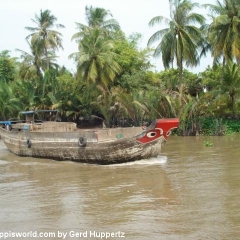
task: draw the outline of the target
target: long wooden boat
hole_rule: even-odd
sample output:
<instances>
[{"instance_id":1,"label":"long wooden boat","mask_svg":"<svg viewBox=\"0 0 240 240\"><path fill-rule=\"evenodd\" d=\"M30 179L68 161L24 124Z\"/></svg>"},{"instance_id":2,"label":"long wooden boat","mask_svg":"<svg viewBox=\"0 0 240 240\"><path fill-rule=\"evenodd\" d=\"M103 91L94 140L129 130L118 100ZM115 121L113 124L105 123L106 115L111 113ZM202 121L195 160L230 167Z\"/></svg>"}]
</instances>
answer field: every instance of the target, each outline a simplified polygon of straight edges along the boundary
<instances>
[{"instance_id":1,"label":"long wooden boat","mask_svg":"<svg viewBox=\"0 0 240 240\"><path fill-rule=\"evenodd\" d=\"M78 129L75 123L67 122L40 122L30 121L13 123L10 121L0 122L0 137L9 150L15 154L21 156L27 156L60 160L67 160L95 164L111 164L120 163L155 157L160 154L162 145L166 142L173 129L178 127L180 119L174 118L172 119L158 119L152 122L152 124L144 129L140 127L112 128L86 129Z\"/></svg>"}]
</instances>

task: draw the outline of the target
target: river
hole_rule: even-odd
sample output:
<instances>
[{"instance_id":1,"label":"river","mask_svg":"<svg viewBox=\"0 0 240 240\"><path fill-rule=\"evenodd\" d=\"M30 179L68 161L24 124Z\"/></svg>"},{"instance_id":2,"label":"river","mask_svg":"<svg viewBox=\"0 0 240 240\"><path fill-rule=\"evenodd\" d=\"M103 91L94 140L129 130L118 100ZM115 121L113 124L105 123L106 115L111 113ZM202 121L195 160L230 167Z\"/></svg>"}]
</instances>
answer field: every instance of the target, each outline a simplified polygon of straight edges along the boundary
<instances>
[{"instance_id":1,"label":"river","mask_svg":"<svg viewBox=\"0 0 240 240\"><path fill-rule=\"evenodd\" d=\"M0 139L0 239L17 239L41 239L90 239L169 240L198 240L206 239L213 240L240 239L240 135L219 137L178 137L172 136L163 148L162 153L159 157L148 160L137 161L132 163L106 166L89 165L80 163L55 161L47 159L26 158L16 156L9 152ZM204 141L210 142L214 145L209 147L205 146Z\"/></svg>"}]
</instances>

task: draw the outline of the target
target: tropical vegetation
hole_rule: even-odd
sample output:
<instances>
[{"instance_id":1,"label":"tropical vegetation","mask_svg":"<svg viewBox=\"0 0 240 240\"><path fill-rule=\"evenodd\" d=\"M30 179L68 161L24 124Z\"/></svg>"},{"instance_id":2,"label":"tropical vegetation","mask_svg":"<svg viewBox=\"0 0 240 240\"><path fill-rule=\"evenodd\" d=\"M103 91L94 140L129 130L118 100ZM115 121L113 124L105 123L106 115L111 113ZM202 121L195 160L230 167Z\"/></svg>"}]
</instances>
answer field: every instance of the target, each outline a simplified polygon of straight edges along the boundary
<instances>
[{"instance_id":1,"label":"tropical vegetation","mask_svg":"<svg viewBox=\"0 0 240 240\"><path fill-rule=\"evenodd\" d=\"M12 57L10 52L4 49L0 51L0 119L4 120L18 116L20 110L47 109L58 109L62 121L75 121L79 127L105 123L108 127L125 126L135 126L150 122L156 118L166 118L179 117L181 122L177 134L184 136L201 134L214 135L221 135L234 132L240 132L240 71L240 38L239 34L240 24L240 5L238 0L229 0L217 1L215 5L206 4L202 6L189 0L170 0L170 19L160 16L153 16L148 25L160 28L152 34L145 49L139 49L140 34L136 33L126 36L117 20L113 18L110 11L99 7L85 6L86 23L76 23L77 32L73 33L72 40L76 42L78 47L69 57L75 61L76 68L74 73L57 63L57 51L63 47L63 36L59 30L65 26L57 23L57 19L50 10L42 10L32 18L34 26L25 28L31 33L25 37L29 47L27 52L20 49L15 49L22 54L20 58ZM191 72L186 68L196 66L208 51L213 57L212 66L208 66L204 71L197 74ZM151 56L160 57L166 70L159 72L155 70L150 61ZM210 22L206 20L204 15L199 14L198 8L205 8L209 10Z\"/></svg>"}]
</instances>

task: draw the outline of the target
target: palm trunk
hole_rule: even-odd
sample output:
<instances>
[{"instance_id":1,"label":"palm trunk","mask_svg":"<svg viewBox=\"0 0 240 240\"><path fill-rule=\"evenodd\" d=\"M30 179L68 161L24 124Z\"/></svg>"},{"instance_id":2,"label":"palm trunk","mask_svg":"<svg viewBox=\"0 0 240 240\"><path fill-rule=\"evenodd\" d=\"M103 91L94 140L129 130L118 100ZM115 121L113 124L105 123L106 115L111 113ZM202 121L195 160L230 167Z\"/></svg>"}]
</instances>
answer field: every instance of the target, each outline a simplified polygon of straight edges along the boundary
<instances>
[{"instance_id":1,"label":"palm trunk","mask_svg":"<svg viewBox=\"0 0 240 240\"><path fill-rule=\"evenodd\" d=\"M45 31L44 38L44 49L46 57L47 65L47 70L49 70L49 63L48 54L48 50L46 44L47 34Z\"/></svg>"},{"instance_id":2,"label":"palm trunk","mask_svg":"<svg viewBox=\"0 0 240 240\"><path fill-rule=\"evenodd\" d=\"M45 46L45 52L47 64L47 70L49 70L49 64L50 66L49 62L47 49Z\"/></svg>"},{"instance_id":3,"label":"palm trunk","mask_svg":"<svg viewBox=\"0 0 240 240\"><path fill-rule=\"evenodd\" d=\"M233 117L235 116L235 96L233 93L231 96L230 94L231 104Z\"/></svg>"},{"instance_id":4,"label":"palm trunk","mask_svg":"<svg viewBox=\"0 0 240 240\"><path fill-rule=\"evenodd\" d=\"M182 60L179 67L179 82L180 88L182 86L183 80L183 73Z\"/></svg>"},{"instance_id":5,"label":"palm trunk","mask_svg":"<svg viewBox=\"0 0 240 240\"><path fill-rule=\"evenodd\" d=\"M221 85L222 83L224 78L224 74L226 61L225 57L223 57L222 69L221 80Z\"/></svg>"}]
</instances>

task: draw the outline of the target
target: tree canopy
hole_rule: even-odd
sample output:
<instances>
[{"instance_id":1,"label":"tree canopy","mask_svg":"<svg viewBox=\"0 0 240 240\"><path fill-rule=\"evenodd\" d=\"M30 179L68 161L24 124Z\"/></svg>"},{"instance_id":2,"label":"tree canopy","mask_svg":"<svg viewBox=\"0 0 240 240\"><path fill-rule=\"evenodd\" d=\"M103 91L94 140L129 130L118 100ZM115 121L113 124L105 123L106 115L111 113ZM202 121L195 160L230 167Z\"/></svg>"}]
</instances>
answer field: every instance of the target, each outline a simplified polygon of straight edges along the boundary
<instances>
[{"instance_id":1,"label":"tree canopy","mask_svg":"<svg viewBox=\"0 0 240 240\"><path fill-rule=\"evenodd\" d=\"M99 7L86 6L85 11L86 23L76 23L77 31L72 38L77 44L77 50L69 56L75 60L76 68L74 74L58 64L56 54L57 50L63 47L62 36L55 28L63 28L63 24L57 24L57 18L48 10L41 10L39 15L35 14L33 21L35 26L25 28L31 32L26 38L29 47L28 51L18 50L21 54L20 60L10 56L10 51L4 50L0 53L0 119L6 119L16 116L19 110L40 109L58 109L61 120L74 121L80 126L84 126L105 120L106 126L135 126L140 125L144 122L150 122L155 118L178 117L182 120L178 133L182 135L194 135L209 132L202 129L211 118L215 119L216 125L213 124L211 134L222 134L224 128L219 126L223 123L222 119L240 119L240 102L239 39L239 3L235 0L218 1L216 5L205 5L210 11L212 17L210 25L206 25L204 16L195 11L200 5L187 0L172 1L170 3L170 19L160 16L155 17L150 21L149 25L163 24L160 29L151 36L148 43L150 47L140 48L139 44L142 36L138 33L134 33L128 36L122 31L118 22L113 17L110 11ZM194 66L199 63L203 53L210 50L215 59L214 64L199 74L195 74L187 70L184 66ZM155 70L150 61L150 57L161 55L165 70L160 72Z\"/></svg>"}]
</instances>

